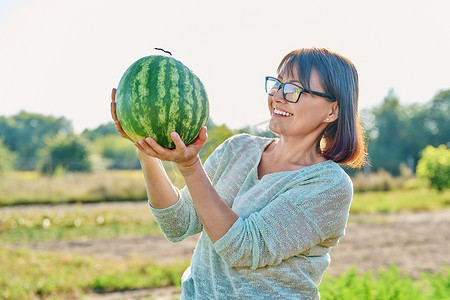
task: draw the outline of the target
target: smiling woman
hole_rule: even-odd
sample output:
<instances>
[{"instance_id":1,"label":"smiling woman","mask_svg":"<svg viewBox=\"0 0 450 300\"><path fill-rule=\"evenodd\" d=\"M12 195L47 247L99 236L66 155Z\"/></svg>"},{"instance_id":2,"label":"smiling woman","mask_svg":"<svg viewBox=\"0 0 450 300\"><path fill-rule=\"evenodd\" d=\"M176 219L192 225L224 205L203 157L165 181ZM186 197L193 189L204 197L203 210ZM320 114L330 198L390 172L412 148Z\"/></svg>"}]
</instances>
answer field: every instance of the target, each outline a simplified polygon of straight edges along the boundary
<instances>
[{"instance_id":1,"label":"smiling woman","mask_svg":"<svg viewBox=\"0 0 450 300\"><path fill-rule=\"evenodd\" d=\"M164 149L153 138L145 138L135 143L145 177L150 208L167 239L173 242L177 242L202 231L191 262L182 279L182 299L275 299L319 299L318 286L330 262L329 252L344 234L353 193L351 180L337 163L361 166L364 161L364 143L357 113L358 89L356 70L350 62L340 55L325 49L312 48L293 51L283 59L278 70L278 78L267 77L268 107L271 114L270 129L279 137L270 139L247 135L237 135L228 139L214 151L203 166L198 154L207 140L206 127L201 128L197 140L186 146L175 131L170 134L176 149ZM179 190L170 182L160 160L175 162L186 182L186 187ZM121 136L129 138L123 130L112 106L112 114Z\"/></svg>"},{"instance_id":2,"label":"smiling woman","mask_svg":"<svg viewBox=\"0 0 450 300\"><path fill-rule=\"evenodd\" d=\"M324 119L327 123L325 128L321 128L321 135L317 137L316 149L322 152L323 156L338 163L345 163L352 167L361 167L365 162L366 152L363 133L358 114L358 75L355 67L348 59L327 49L301 49L290 53L283 59L278 68L279 78L294 78L290 82L297 83L301 86L286 83L282 84L278 79L279 84L275 83L271 90L267 91L267 82L270 77L266 77L266 90L272 99L276 99L274 91L282 88L284 101L295 103L300 100L302 93L306 94L303 98L303 102L307 102L312 99L316 107L322 104L333 109L332 113ZM315 116L308 109L308 116Z\"/></svg>"}]
</instances>

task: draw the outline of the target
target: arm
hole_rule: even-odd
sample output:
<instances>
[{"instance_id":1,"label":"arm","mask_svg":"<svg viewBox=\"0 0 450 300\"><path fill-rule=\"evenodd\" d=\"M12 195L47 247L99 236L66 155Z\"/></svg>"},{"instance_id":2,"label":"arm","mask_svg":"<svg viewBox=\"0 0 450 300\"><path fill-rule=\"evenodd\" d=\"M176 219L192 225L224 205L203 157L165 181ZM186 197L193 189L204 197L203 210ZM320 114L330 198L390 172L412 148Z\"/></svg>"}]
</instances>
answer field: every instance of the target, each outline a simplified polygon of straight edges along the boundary
<instances>
[{"instance_id":1,"label":"arm","mask_svg":"<svg viewBox=\"0 0 450 300\"><path fill-rule=\"evenodd\" d=\"M207 139L206 128L202 127L197 140L192 144L188 146L185 145L177 134L173 132L171 136L176 146L173 150L166 149L157 144L155 140L148 138L139 142L139 148L142 152L154 157L175 162L181 173L184 177L185 181L191 195L196 212L204 228L210 239L214 242L223 236L239 217L228 207L217 193L203 167L199 158L198 153Z\"/></svg>"},{"instance_id":2,"label":"arm","mask_svg":"<svg viewBox=\"0 0 450 300\"><path fill-rule=\"evenodd\" d=\"M142 168L145 180L145 184L149 203L153 208L159 209L163 209L173 205L179 200L179 193L176 187L171 182L160 160L154 158L146 155L139 151L138 150L138 155Z\"/></svg>"},{"instance_id":3,"label":"arm","mask_svg":"<svg viewBox=\"0 0 450 300\"><path fill-rule=\"evenodd\" d=\"M237 214L223 201L211 183L199 159L193 165L186 167L179 165L179 169L185 179L186 184L189 189L198 215L208 236L212 242L216 241L226 234L226 233L238 218Z\"/></svg>"}]
</instances>

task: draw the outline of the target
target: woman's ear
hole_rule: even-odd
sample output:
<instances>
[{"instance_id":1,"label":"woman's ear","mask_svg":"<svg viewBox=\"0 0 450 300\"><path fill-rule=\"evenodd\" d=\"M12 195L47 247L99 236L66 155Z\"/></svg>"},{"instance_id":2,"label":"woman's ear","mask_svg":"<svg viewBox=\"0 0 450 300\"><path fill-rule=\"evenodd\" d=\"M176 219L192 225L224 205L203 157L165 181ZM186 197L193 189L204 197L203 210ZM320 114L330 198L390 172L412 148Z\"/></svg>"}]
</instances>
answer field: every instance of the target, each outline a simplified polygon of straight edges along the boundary
<instances>
[{"instance_id":1,"label":"woman's ear","mask_svg":"<svg viewBox=\"0 0 450 300\"><path fill-rule=\"evenodd\" d=\"M330 110L326 118L326 122L332 123L333 122L337 120L339 116L339 108L337 102L333 102L335 103L332 103Z\"/></svg>"}]
</instances>

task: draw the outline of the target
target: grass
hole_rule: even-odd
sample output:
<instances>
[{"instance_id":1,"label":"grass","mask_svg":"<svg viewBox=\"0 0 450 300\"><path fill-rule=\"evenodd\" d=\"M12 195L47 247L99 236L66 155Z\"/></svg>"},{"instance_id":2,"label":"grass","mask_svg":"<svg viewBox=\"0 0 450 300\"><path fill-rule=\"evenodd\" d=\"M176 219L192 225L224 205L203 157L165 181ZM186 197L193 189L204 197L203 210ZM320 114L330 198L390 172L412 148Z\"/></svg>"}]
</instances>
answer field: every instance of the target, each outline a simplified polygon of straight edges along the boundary
<instances>
[{"instance_id":1,"label":"grass","mask_svg":"<svg viewBox=\"0 0 450 300\"><path fill-rule=\"evenodd\" d=\"M6 211L2 211L0 215L0 243L12 243L42 241L61 240L87 238L106 238L120 236L139 236L157 234L162 234L150 211L146 203L142 203L142 209L137 209L135 205L129 207L125 206L118 208L105 207L101 209L79 205L58 210L53 209L29 210L18 210L10 209Z\"/></svg>"},{"instance_id":2,"label":"grass","mask_svg":"<svg viewBox=\"0 0 450 300\"><path fill-rule=\"evenodd\" d=\"M355 192L351 208L351 213L395 213L409 211L438 210L441 209L446 209L450 207L450 189L440 192L424 187L420 188L403 190L377 191Z\"/></svg>"},{"instance_id":3,"label":"grass","mask_svg":"<svg viewBox=\"0 0 450 300\"><path fill-rule=\"evenodd\" d=\"M319 287L321 298L329 300L390 300L433 300L450 299L450 269L447 265L440 272L432 273L423 273L421 280L414 280L409 276L405 274L395 266L393 266L387 270L380 270L377 275L371 272L360 274L355 269L351 269L345 274L338 277L334 277L326 276Z\"/></svg>"},{"instance_id":4,"label":"grass","mask_svg":"<svg viewBox=\"0 0 450 300\"><path fill-rule=\"evenodd\" d=\"M41 253L23 249L13 250L2 248L0 253L0 299L78 299L85 293L95 291L99 292L114 291L129 289L148 288L167 286L179 286L181 275L188 266L187 262L174 263L169 265L162 265L149 261L139 261L135 260L124 262L101 260L81 256Z\"/></svg>"},{"instance_id":5,"label":"grass","mask_svg":"<svg viewBox=\"0 0 450 300\"><path fill-rule=\"evenodd\" d=\"M0 211L0 243L21 243L25 242L88 238L103 238L128 235L137 236L161 233L148 208L143 202L141 210L134 207L120 209L108 208L101 210L90 208L84 210L82 204L74 205L64 209L34 210L14 210L14 208ZM124 200L128 199L141 200L146 198L144 184L141 170L134 171L109 171L101 173L85 174L75 174L62 177L43 177L34 172L21 172L0 181L0 205L11 205L21 203L65 203L69 202L86 203L107 200ZM351 209L351 214L368 213L391 213L411 211L448 209L450 205L450 190L439 192L433 190L413 179L403 180L394 188L386 190L378 190L379 182L388 182L384 173L380 172L366 177L360 176L355 179L357 183ZM182 183L173 168L168 167L171 178L181 187ZM54 186L49 190L48 185Z\"/></svg>"},{"instance_id":6,"label":"grass","mask_svg":"<svg viewBox=\"0 0 450 300\"><path fill-rule=\"evenodd\" d=\"M0 206L7 206L21 204L37 204L86 203L112 201L135 201L147 199L143 176L141 170L111 170L97 173L81 174L74 174L52 177L43 176L35 172L16 172L7 177L0 178ZM395 178L385 172L380 171L369 175L357 174L353 178L355 194L352 209L353 213L372 213L376 212L383 213L403 211L432 210L450 208L450 190L439 192L429 188L426 183L415 178L411 175ZM184 181L173 165L165 163L169 177L179 189L184 185Z\"/></svg>"},{"instance_id":7,"label":"grass","mask_svg":"<svg viewBox=\"0 0 450 300\"><path fill-rule=\"evenodd\" d=\"M80 204L59 209L19 210L11 209L0 211L0 243L15 243L90 238L106 238L120 236L137 236L162 234L145 202L143 202L141 210L134 205L128 207L124 205L119 208L104 206L100 209ZM450 207L450 190L439 192L424 188L415 190L374 191L361 193L355 193L351 209L351 214L368 213L393 213L403 211L436 210Z\"/></svg>"},{"instance_id":8,"label":"grass","mask_svg":"<svg viewBox=\"0 0 450 300\"><path fill-rule=\"evenodd\" d=\"M138 201L147 198L145 187L144 177L141 170L109 170L105 171L90 173L73 173L50 177L51 176L44 176L37 172L13 172L6 176L0 177L0 206L7 206L23 204L50 204L73 203L86 203L112 201ZM180 188L184 186L184 181L174 165L165 161L164 163L167 172L174 185Z\"/></svg>"},{"instance_id":9,"label":"grass","mask_svg":"<svg viewBox=\"0 0 450 300\"><path fill-rule=\"evenodd\" d=\"M162 265L149 261L136 260L130 261L113 262L68 254L53 254L41 253L23 249L13 250L2 248L0 254L0 299L79 299L84 294L91 292L107 292L168 286L180 286L180 279L189 262L181 262L168 265ZM441 271L433 273L423 273L421 280L414 280L394 266L387 270L380 270L377 275L372 272L360 274L355 269L351 269L344 274L337 277L325 276L319 287L322 299L333 300L356 300L388 299L397 300L424 299L431 300L450 299L450 268L444 266Z\"/></svg>"},{"instance_id":10,"label":"grass","mask_svg":"<svg viewBox=\"0 0 450 300\"><path fill-rule=\"evenodd\" d=\"M4 206L22 204L43 204L110 201L141 200L146 198L146 194L143 176L141 171L136 170L134 171L108 171L96 173L78 173L54 177L42 176L35 172L16 172L0 180L0 205Z\"/></svg>"},{"instance_id":11,"label":"grass","mask_svg":"<svg viewBox=\"0 0 450 300\"><path fill-rule=\"evenodd\" d=\"M101 209L82 205L62 206L58 209L35 209L17 210L13 208L0 210L0 299L79 299L85 293L94 291L103 292L166 286L179 286L182 272L187 268L188 262L166 265L143 260L121 261L98 260L88 256L80 256L69 254L41 253L23 249L13 250L8 248L8 244L67 239L74 240L82 238L103 238L119 236L138 236L161 233L145 202L141 210L134 206L117 208L101 206ZM138 171L113 171L89 174L75 174L58 177L43 177L33 172L14 173L11 177L0 179L0 206L43 203L57 204L131 200L141 200L146 198L142 172ZM450 272L448 267L437 273L423 273L421 280L414 280L393 266L390 270L360 274L354 269L338 277L325 276L319 288L323 299L432 299L450 299ZM358 177L355 181L355 193L350 213L391 213L410 211L448 209L450 205L450 190L439 192L429 189L425 184L419 184L414 179L398 180L394 184L378 173L374 178ZM169 167L169 176L179 188L183 185L181 178Z\"/></svg>"}]
</instances>

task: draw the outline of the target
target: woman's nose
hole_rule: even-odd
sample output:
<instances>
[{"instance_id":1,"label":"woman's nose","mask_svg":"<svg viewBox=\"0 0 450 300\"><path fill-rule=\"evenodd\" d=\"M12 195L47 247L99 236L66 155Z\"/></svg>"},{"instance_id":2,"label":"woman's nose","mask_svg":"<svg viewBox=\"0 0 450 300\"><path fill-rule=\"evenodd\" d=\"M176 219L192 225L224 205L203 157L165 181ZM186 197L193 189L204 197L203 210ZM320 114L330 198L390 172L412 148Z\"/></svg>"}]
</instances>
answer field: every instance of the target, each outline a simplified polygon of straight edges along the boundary
<instances>
[{"instance_id":1,"label":"woman's nose","mask_svg":"<svg viewBox=\"0 0 450 300\"><path fill-rule=\"evenodd\" d=\"M283 88L281 87L272 97L273 100L276 101L281 102L285 102L286 100L284 99L283 92Z\"/></svg>"}]
</instances>

